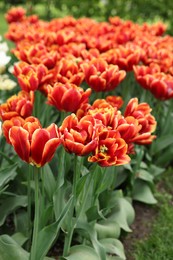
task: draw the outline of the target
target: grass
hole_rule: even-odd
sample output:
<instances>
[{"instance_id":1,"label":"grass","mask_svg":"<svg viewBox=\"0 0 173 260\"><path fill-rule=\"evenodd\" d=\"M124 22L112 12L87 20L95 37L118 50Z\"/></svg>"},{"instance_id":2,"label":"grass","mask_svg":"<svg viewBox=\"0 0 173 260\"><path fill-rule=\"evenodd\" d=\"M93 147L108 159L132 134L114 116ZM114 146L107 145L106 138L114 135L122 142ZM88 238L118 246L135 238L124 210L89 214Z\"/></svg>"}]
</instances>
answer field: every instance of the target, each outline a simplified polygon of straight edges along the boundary
<instances>
[{"instance_id":1,"label":"grass","mask_svg":"<svg viewBox=\"0 0 173 260\"><path fill-rule=\"evenodd\" d=\"M173 238L173 192L172 188L173 178L173 169L169 169L164 175L160 190L162 190L156 194L158 201L159 212L157 217L153 225L152 230L147 240L142 241L135 243L135 250L133 256L135 260L173 260L173 248L172 244Z\"/></svg>"},{"instance_id":2,"label":"grass","mask_svg":"<svg viewBox=\"0 0 173 260\"><path fill-rule=\"evenodd\" d=\"M2 37L7 30L8 28L8 26L6 22L4 17L4 13L0 12L0 34Z\"/></svg>"}]
</instances>

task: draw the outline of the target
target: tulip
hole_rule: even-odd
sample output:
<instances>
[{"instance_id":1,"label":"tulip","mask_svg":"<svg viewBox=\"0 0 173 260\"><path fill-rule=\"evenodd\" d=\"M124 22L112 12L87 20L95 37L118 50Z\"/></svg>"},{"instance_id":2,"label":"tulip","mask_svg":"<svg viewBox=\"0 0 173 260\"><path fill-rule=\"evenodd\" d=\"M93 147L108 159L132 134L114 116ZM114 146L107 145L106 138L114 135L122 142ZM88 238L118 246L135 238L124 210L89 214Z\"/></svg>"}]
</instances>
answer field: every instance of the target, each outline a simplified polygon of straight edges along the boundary
<instances>
[{"instance_id":1,"label":"tulip","mask_svg":"<svg viewBox=\"0 0 173 260\"><path fill-rule=\"evenodd\" d=\"M98 145L93 153L93 155L88 158L89 163L90 162L96 162L102 167L116 166L125 164L129 163L130 159L131 158L127 155L128 147L125 141L120 137L119 133L115 130L105 130L101 132L100 131Z\"/></svg>"},{"instance_id":2,"label":"tulip","mask_svg":"<svg viewBox=\"0 0 173 260\"><path fill-rule=\"evenodd\" d=\"M6 14L5 16L6 20L9 24L13 22L20 22L24 20L25 18L26 10L21 7L12 7Z\"/></svg>"},{"instance_id":3,"label":"tulip","mask_svg":"<svg viewBox=\"0 0 173 260\"><path fill-rule=\"evenodd\" d=\"M58 110L63 111L70 112L74 112L83 104L88 102L88 99L91 93L91 89L87 89L85 92L81 87L77 87L76 85L69 83L64 84L60 83L55 83L53 87L52 88L49 84L48 89L48 104L51 105L55 106Z\"/></svg>"},{"instance_id":4,"label":"tulip","mask_svg":"<svg viewBox=\"0 0 173 260\"><path fill-rule=\"evenodd\" d=\"M94 59L90 62L81 64L81 67L85 75L85 79L88 85L97 92L105 91L109 91L115 89L121 81L125 78L126 74L126 72L122 70L119 70L118 66L114 65L108 65L106 61L100 58L96 59Z\"/></svg>"},{"instance_id":5,"label":"tulip","mask_svg":"<svg viewBox=\"0 0 173 260\"><path fill-rule=\"evenodd\" d=\"M7 99L6 103L0 105L0 117L3 121L11 119L13 117L20 116L24 118L31 116L33 108L34 100L34 92L31 91L30 93L23 91L21 91L17 94L19 95L14 95Z\"/></svg>"},{"instance_id":6,"label":"tulip","mask_svg":"<svg viewBox=\"0 0 173 260\"><path fill-rule=\"evenodd\" d=\"M127 105L124 113L125 119L129 118L133 118L137 120L140 127L139 131L136 131L139 133L130 141L132 141L139 144L149 144L157 137L154 135L150 135L155 131L157 124L157 123L155 119L151 114L152 109L150 107L147 103L144 103L138 104L138 99L136 98L132 98Z\"/></svg>"},{"instance_id":7,"label":"tulip","mask_svg":"<svg viewBox=\"0 0 173 260\"><path fill-rule=\"evenodd\" d=\"M59 129L61 134L62 143L66 151L70 153L74 153L77 155L82 156L86 155L90 153L96 148L98 141L98 132L102 126L101 122L100 121L93 118L93 117L89 115L82 117L79 121L75 114L71 114L71 115L65 118L62 124Z\"/></svg>"},{"instance_id":8,"label":"tulip","mask_svg":"<svg viewBox=\"0 0 173 260\"><path fill-rule=\"evenodd\" d=\"M58 127L52 123L48 128L42 128L39 120L33 117L28 117L20 126L15 124L11 126L8 132L8 138L10 143L13 147L16 152L22 160L35 166L39 167L43 166L50 161L53 157L57 147L61 144L58 132ZM10 119L9 122L10 124Z\"/></svg>"},{"instance_id":9,"label":"tulip","mask_svg":"<svg viewBox=\"0 0 173 260\"><path fill-rule=\"evenodd\" d=\"M25 92L33 91L37 90L42 81L46 75L47 71L47 69L45 66L41 64L36 66L37 65L30 65L24 62L20 62L14 65L14 73L18 80L18 82L22 90L27 91Z\"/></svg>"}]
</instances>

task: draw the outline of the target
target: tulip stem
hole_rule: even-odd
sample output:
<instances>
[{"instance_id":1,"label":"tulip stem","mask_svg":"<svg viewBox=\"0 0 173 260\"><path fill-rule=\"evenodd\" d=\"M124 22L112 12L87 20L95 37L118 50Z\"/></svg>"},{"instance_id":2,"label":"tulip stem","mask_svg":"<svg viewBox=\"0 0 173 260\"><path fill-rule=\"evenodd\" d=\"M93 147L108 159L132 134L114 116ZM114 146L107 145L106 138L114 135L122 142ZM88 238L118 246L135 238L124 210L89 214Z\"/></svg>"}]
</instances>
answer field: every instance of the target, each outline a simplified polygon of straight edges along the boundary
<instances>
[{"instance_id":1,"label":"tulip stem","mask_svg":"<svg viewBox=\"0 0 173 260\"><path fill-rule=\"evenodd\" d=\"M27 197L28 201L27 210L28 223L27 228L27 234L29 239L27 244L27 248L29 251L31 240L31 225L32 227L31 222L31 182L32 170L33 166L29 165L29 170L27 176Z\"/></svg>"},{"instance_id":2,"label":"tulip stem","mask_svg":"<svg viewBox=\"0 0 173 260\"><path fill-rule=\"evenodd\" d=\"M30 260L36 260L37 244L37 240L39 228L39 176L39 168L35 167L34 166L34 171L35 187L35 212L34 221L33 236L31 250L30 256Z\"/></svg>"}]
</instances>

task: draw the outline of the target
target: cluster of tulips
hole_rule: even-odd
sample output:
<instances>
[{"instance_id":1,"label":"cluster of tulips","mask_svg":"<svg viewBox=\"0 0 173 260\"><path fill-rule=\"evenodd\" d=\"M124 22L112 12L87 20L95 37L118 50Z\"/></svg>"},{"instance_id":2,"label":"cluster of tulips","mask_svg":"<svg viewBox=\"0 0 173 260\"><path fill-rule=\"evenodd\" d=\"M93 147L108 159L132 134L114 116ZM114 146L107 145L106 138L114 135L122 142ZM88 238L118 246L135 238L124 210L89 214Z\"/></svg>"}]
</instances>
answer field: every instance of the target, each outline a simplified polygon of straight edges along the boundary
<instances>
[{"instance_id":1,"label":"cluster of tulips","mask_svg":"<svg viewBox=\"0 0 173 260\"><path fill-rule=\"evenodd\" d=\"M72 155L75 166L75 172L71 187L72 192L71 203L70 201L63 218L69 214L65 228L59 225L62 230L66 230L63 256L70 260L69 254L74 230L84 228L83 224L79 223L80 217L86 221L86 212L91 211L94 215L95 225L97 216L105 221L108 213L113 212L115 217L116 206L120 198L114 198L115 181L98 169L107 169L116 166L128 164L136 154L136 145L150 145L156 137L155 132L157 124L155 117L151 113L152 109L147 102L140 102L140 97L131 97L127 102L127 96L121 96L121 84L127 84L129 94L132 87L128 81L128 75L132 74L135 81L157 99L162 101L173 98L173 37L163 35L167 27L161 23L149 25L145 23L140 25L131 21L125 21L117 17L110 17L108 22L98 22L90 18L83 18L75 19L74 17L56 18L48 22L40 19L35 15L28 16L23 8L19 7L10 9L5 16L9 26L6 38L14 42L13 54L18 61L14 63L13 73L18 83L17 89L18 93L9 97L6 101L0 105L0 118L2 122L2 131L8 144L10 144L21 159L38 171L55 157L59 159L59 168L67 170L68 166L61 166L65 157L62 152ZM36 202L34 228L30 259L43 259L37 251L39 242L38 229L38 217L39 213L37 200L39 184L37 179L35 183ZM103 244L94 237L89 225L85 223L85 231L90 232L92 243L100 258L92 258L106 260L106 254L108 242L102 241ZM61 178L71 179L67 173L57 177L60 183L53 195L53 204L66 193L63 189L67 189L65 179L60 181ZM103 209L104 215L100 209L104 195L108 201L109 194L112 201L117 200L108 210ZM95 163L98 174L92 171L93 185L87 189L84 184L89 183L87 174ZM55 206L55 216L61 214L59 206ZM91 203L87 201L87 192L91 192ZM78 167L80 159L85 165ZM128 230L127 225L125 220L125 230ZM120 219L120 229L123 226ZM105 230L110 225L106 223ZM56 156L56 151L61 157ZM144 181L148 179L146 174Z\"/></svg>"},{"instance_id":2,"label":"cluster of tulips","mask_svg":"<svg viewBox=\"0 0 173 260\"><path fill-rule=\"evenodd\" d=\"M22 160L40 166L51 160L56 149L61 143L69 153L74 153L79 156L90 155L87 159L91 162L96 162L103 167L108 166L125 164L130 161L129 154L134 153L134 144L149 144L157 137L151 134L156 130L156 120L151 114L151 107L146 103L138 103L138 98L132 98L126 106L124 114L119 110L123 103L122 97L109 95L109 91L114 91L120 82L124 80L128 71L134 69L137 80L145 82L145 88L148 82L152 85L151 90L156 89L154 93L160 93L148 78L158 79L157 69L149 69L152 64L148 64L148 71L138 64L143 61L149 62L150 56L145 56L149 48L149 42L154 39L164 46L165 40L161 41L160 35L165 31L162 24L151 26L144 25L140 26L129 21L125 22L118 18L110 18L110 22L99 23L91 19L83 18L77 20L71 17L55 19L49 22L39 20L36 15L26 17L24 8L13 8L5 15L9 25L9 30L5 37L15 42L16 48L12 51L19 60L14 66L14 72L21 90L18 94L11 97L5 103L0 105L0 113L3 124L3 131L7 141L12 145ZM33 117L34 94L39 89L46 97L46 104L54 107L59 111L72 112L61 123L59 127L53 123L47 128L43 128L37 118ZM106 93L108 97L94 100L92 105L88 102L93 91L96 97L98 93ZM170 86L163 85L165 95L171 95ZM137 40L142 35L146 36L141 39L137 45ZM163 59L156 57L156 61L161 63ZM36 146L40 143L39 152ZM82 86L85 81L87 88ZM141 47L145 43L145 49Z\"/></svg>"}]
</instances>

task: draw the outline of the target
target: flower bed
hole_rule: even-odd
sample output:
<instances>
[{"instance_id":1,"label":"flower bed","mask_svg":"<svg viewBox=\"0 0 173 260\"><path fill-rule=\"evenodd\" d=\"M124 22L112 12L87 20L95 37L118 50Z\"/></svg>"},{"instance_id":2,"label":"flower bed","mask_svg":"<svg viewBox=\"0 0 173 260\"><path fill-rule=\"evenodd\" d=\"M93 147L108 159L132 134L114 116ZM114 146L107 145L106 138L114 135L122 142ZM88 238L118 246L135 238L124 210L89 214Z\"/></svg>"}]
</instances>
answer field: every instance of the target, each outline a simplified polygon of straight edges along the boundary
<instances>
[{"instance_id":1,"label":"flower bed","mask_svg":"<svg viewBox=\"0 0 173 260\"><path fill-rule=\"evenodd\" d=\"M52 247L60 244L62 248L58 252L60 259L102 259L126 259L123 245L119 239L122 231L131 232L130 226L134 220L135 214L132 204L133 199L151 204L156 203L152 191L154 187L154 180L172 161L172 121L173 71L172 36L164 35L166 27L161 23L151 25L145 24L140 25L129 21L124 21L118 17L110 17L109 22L100 22L87 18L76 19L72 17L56 18L48 22L41 20L36 16L27 16L23 8L13 8L5 15L10 27L5 36L16 44L12 52L18 61L14 63L13 73L17 80L16 94L9 97L0 105L0 112L3 134L2 141L1 178L1 212L0 221L2 229L0 240L0 252L3 260L44 259L54 259L58 255L51 255ZM6 220L10 214L12 221L12 230L5 232Z\"/></svg>"}]
</instances>

